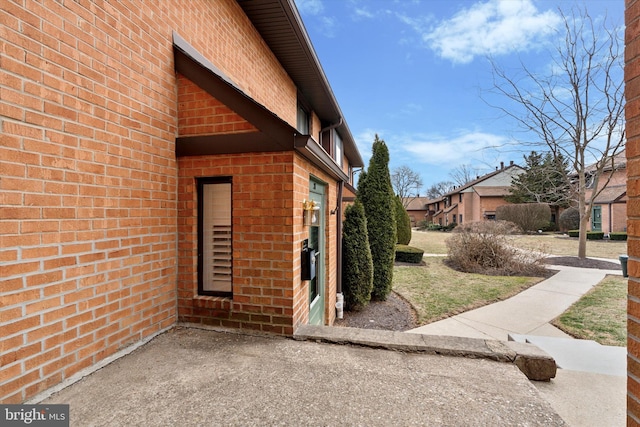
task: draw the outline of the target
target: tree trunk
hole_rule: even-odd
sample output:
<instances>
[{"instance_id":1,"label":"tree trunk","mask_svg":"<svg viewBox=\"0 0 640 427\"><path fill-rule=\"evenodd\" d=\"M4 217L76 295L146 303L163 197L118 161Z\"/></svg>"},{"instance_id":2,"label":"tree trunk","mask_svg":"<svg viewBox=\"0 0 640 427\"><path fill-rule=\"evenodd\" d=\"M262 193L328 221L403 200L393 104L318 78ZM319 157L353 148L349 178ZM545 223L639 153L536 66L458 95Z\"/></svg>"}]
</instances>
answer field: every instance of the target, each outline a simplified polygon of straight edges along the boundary
<instances>
[{"instance_id":1,"label":"tree trunk","mask_svg":"<svg viewBox=\"0 0 640 427\"><path fill-rule=\"evenodd\" d=\"M582 211L580 217L579 238L578 253L578 257L582 259L586 258L587 231L590 218L582 213L585 211Z\"/></svg>"}]
</instances>

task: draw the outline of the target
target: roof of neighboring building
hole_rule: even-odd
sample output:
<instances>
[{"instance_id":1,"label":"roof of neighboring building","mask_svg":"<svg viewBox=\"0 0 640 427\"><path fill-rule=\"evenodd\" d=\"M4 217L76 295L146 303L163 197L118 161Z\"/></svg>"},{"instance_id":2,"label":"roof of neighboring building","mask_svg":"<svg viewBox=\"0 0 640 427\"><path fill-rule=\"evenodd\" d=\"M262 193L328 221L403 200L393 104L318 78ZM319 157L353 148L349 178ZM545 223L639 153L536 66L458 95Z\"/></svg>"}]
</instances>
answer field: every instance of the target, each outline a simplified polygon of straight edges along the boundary
<instances>
[{"instance_id":1,"label":"roof of neighboring building","mask_svg":"<svg viewBox=\"0 0 640 427\"><path fill-rule=\"evenodd\" d=\"M617 170L626 168L626 149L624 149L613 156L613 167ZM585 167L585 172L590 173L596 170L597 163L593 163ZM611 171L611 156L609 156L603 170L606 171ZM573 176L578 175L575 173L570 174Z\"/></svg>"},{"instance_id":2,"label":"roof of neighboring building","mask_svg":"<svg viewBox=\"0 0 640 427\"><path fill-rule=\"evenodd\" d=\"M607 203L612 203L620 201L626 194L626 185L616 185L607 187L598 195L594 201L594 203L598 204Z\"/></svg>"},{"instance_id":3,"label":"roof of neighboring building","mask_svg":"<svg viewBox=\"0 0 640 427\"><path fill-rule=\"evenodd\" d=\"M525 170L518 165L513 164L507 166L503 168L496 169L496 170L482 176L481 176L474 180L462 186L456 188L452 191L444 195L445 196L454 195L452 194L457 194L465 190L475 186L480 183L501 173L511 170L515 168L522 170Z\"/></svg>"},{"instance_id":4,"label":"roof of neighboring building","mask_svg":"<svg viewBox=\"0 0 640 427\"><path fill-rule=\"evenodd\" d=\"M509 195L510 193L509 191L510 187L502 186L488 186L484 187L478 186L480 187L474 187L474 191L481 197L503 197Z\"/></svg>"},{"instance_id":5,"label":"roof of neighboring building","mask_svg":"<svg viewBox=\"0 0 640 427\"><path fill-rule=\"evenodd\" d=\"M427 210L427 204L431 202L431 199L430 199L426 197L417 197L413 198L403 198L403 205L405 201L409 200L408 204L406 208L407 211L414 210Z\"/></svg>"},{"instance_id":6,"label":"roof of neighboring building","mask_svg":"<svg viewBox=\"0 0 640 427\"><path fill-rule=\"evenodd\" d=\"M458 204L456 203L454 204L448 208L444 210L444 213L448 213L455 209L456 207L457 209Z\"/></svg>"}]
</instances>

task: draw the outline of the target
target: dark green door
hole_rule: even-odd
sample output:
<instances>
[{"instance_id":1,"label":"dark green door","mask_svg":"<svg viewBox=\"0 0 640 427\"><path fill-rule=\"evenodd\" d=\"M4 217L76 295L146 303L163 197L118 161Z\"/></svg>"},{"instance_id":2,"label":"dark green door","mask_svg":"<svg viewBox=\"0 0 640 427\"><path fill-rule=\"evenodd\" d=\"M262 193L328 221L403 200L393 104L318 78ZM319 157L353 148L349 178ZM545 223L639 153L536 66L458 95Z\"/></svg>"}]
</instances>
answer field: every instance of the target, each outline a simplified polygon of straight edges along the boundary
<instances>
[{"instance_id":1,"label":"dark green door","mask_svg":"<svg viewBox=\"0 0 640 427\"><path fill-rule=\"evenodd\" d=\"M592 210L592 219L591 230L594 231L602 231L602 217L601 206L594 206Z\"/></svg>"},{"instance_id":2,"label":"dark green door","mask_svg":"<svg viewBox=\"0 0 640 427\"><path fill-rule=\"evenodd\" d=\"M310 193L309 197L319 209L313 211L313 215L318 215L313 223L318 225L309 225L309 247L316 250L316 277L309 281L309 324L324 325L324 319L325 292L324 279L325 239L325 185L315 180L310 180Z\"/></svg>"}]
</instances>

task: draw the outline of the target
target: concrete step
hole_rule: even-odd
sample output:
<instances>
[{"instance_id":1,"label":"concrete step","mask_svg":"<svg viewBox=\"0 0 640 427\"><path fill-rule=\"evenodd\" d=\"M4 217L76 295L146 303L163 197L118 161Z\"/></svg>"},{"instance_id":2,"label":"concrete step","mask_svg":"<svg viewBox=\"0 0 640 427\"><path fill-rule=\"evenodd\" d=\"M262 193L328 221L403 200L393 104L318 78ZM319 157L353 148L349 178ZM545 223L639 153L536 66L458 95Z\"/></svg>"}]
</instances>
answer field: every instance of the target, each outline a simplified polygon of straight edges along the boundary
<instances>
[{"instance_id":1,"label":"concrete step","mask_svg":"<svg viewBox=\"0 0 640 427\"><path fill-rule=\"evenodd\" d=\"M627 351L626 347L605 346L598 344L596 341L515 334L509 334L509 340L518 342L534 344L555 359L558 368L575 371L588 372L617 376L626 376L626 361Z\"/></svg>"}]
</instances>

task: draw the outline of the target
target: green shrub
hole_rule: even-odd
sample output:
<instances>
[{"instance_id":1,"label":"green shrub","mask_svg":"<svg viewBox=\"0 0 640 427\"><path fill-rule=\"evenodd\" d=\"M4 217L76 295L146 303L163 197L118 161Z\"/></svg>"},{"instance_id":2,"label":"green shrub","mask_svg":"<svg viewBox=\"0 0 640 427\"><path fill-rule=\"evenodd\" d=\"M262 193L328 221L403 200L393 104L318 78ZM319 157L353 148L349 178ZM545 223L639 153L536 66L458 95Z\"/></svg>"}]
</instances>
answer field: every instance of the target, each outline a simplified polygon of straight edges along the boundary
<instances>
[{"instance_id":1,"label":"green shrub","mask_svg":"<svg viewBox=\"0 0 640 427\"><path fill-rule=\"evenodd\" d=\"M520 227L524 232L533 232L548 227L551 216L551 211L549 205L545 203L521 203L519 204L510 204L497 207L496 212L496 220L508 221L513 223Z\"/></svg>"},{"instance_id":2,"label":"green shrub","mask_svg":"<svg viewBox=\"0 0 640 427\"><path fill-rule=\"evenodd\" d=\"M388 165L389 161L389 152L385 143L376 136L372 149L372 155L366 172L362 172L358 184L358 196L363 204L367 223L368 234L374 268L374 282L372 294L372 300L385 301L391 291L394 259L395 259L395 246L397 241L394 196L393 189L391 183Z\"/></svg>"},{"instance_id":3,"label":"green shrub","mask_svg":"<svg viewBox=\"0 0 640 427\"><path fill-rule=\"evenodd\" d=\"M627 239L627 233L625 232L614 232L610 233L610 240L622 241L626 241Z\"/></svg>"},{"instance_id":4,"label":"green shrub","mask_svg":"<svg viewBox=\"0 0 640 427\"><path fill-rule=\"evenodd\" d=\"M567 233L569 236L570 237L579 237L579 230L575 229L576 230L568 230Z\"/></svg>"},{"instance_id":5,"label":"green shrub","mask_svg":"<svg viewBox=\"0 0 640 427\"><path fill-rule=\"evenodd\" d=\"M414 247L406 245L398 244L396 247L396 251L395 260L399 262L403 262L419 264L423 260L424 250Z\"/></svg>"},{"instance_id":6,"label":"green shrub","mask_svg":"<svg viewBox=\"0 0 640 427\"><path fill-rule=\"evenodd\" d=\"M559 217L559 222L560 230L577 230L580 226L580 214L579 209L574 207L570 207L562 212Z\"/></svg>"},{"instance_id":7,"label":"green shrub","mask_svg":"<svg viewBox=\"0 0 640 427\"><path fill-rule=\"evenodd\" d=\"M587 240L600 240L604 239L604 232L588 231L586 236Z\"/></svg>"},{"instance_id":8,"label":"green shrub","mask_svg":"<svg viewBox=\"0 0 640 427\"><path fill-rule=\"evenodd\" d=\"M440 230L447 232L452 230L459 224L455 222L452 222L445 226L441 226Z\"/></svg>"},{"instance_id":9,"label":"green shrub","mask_svg":"<svg viewBox=\"0 0 640 427\"><path fill-rule=\"evenodd\" d=\"M432 231L438 231L442 230L443 227L439 224L431 222L429 222L427 226L427 230Z\"/></svg>"},{"instance_id":10,"label":"green shrub","mask_svg":"<svg viewBox=\"0 0 640 427\"><path fill-rule=\"evenodd\" d=\"M362 203L356 198L355 202L344 210L345 219L343 223L342 254L342 287L344 298L345 310L359 311L369 303L373 286L373 265L367 232L366 220Z\"/></svg>"},{"instance_id":11,"label":"green shrub","mask_svg":"<svg viewBox=\"0 0 640 427\"><path fill-rule=\"evenodd\" d=\"M394 200L395 202L395 210L397 230L397 243L403 245L407 245L410 243L412 235L411 222L410 218L406 210L402 204L402 202L399 196L396 196Z\"/></svg>"}]
</instances>

